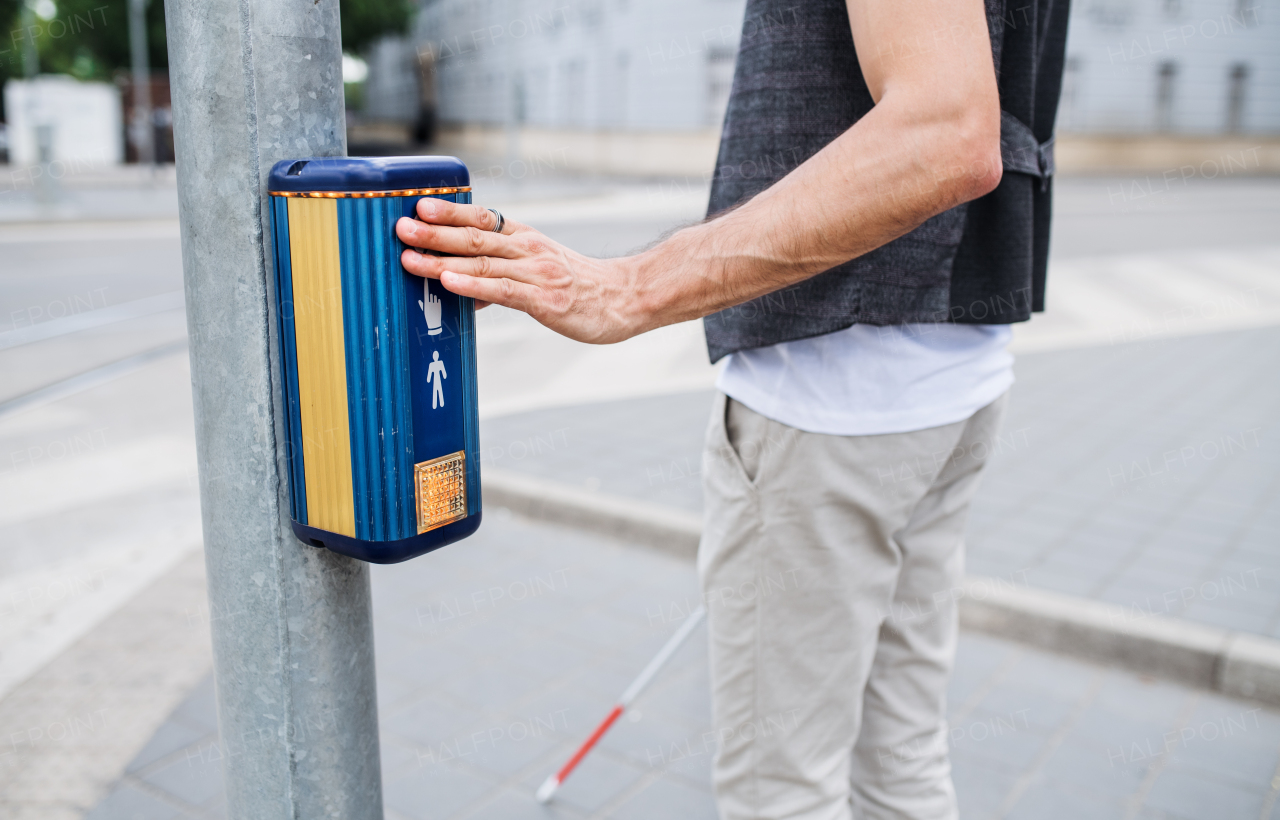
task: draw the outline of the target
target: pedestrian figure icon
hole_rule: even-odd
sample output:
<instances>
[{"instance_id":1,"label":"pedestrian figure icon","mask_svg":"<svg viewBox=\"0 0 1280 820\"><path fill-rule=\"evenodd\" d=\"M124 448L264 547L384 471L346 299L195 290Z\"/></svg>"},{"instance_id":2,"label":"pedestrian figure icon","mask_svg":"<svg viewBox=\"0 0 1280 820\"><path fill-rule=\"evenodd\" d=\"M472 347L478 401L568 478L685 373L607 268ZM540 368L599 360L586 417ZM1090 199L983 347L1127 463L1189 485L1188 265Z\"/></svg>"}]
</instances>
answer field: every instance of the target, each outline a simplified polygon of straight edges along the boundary
<instances>
[{"instance_id":1,"label":"pedestrian figure icon","mask_svg":"<svg viewBox=\"0 0 1280 820\"><path fill-rule=\"evenodd\" d=\"M433 360L428 369L428 381L432 386L432 409L444 406L443 379L447 377L444 364L440 360L438 351L433 351Z\"/></svg>"}]
</instances>

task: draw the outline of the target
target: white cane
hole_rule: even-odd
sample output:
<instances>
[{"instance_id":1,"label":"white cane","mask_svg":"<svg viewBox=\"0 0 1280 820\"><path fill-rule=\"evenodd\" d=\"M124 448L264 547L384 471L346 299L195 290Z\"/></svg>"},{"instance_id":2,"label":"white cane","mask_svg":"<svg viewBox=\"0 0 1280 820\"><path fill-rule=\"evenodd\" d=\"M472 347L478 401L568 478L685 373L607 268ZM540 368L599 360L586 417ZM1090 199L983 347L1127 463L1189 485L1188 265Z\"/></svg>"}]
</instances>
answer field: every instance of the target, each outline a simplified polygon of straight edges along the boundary
<instances>
[{"instance_id":1,"label":"white cane","mask_svg":"<svg viewBox=\"0 0 1280 820\"><path fill-rule=\"evenodd\" d=\"M548 803L558 788L574 769L625 711L630 704L644 689L688 637L706 614L705 606L699 606L687 619L624 692L613 708L602 722L561 769L548 777L535 793L539 803Z\"/></svg>"}]
</instances>

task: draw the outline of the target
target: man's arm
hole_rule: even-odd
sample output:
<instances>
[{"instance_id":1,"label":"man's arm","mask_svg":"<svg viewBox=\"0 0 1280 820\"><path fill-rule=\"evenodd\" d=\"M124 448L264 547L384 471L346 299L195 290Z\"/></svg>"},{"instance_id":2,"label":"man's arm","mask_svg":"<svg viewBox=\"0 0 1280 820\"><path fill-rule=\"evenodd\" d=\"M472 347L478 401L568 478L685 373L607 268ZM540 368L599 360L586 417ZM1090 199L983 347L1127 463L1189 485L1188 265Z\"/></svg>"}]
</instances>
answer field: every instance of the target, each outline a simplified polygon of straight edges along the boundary
<instances>
[{"instance_id":1,"label":"man's arm","mask_svg":"<svg viewBox=\"0 0 1280 820\"><path fill-rule=\"evenodd\" d=\"M508 222L503 234L490 233L495 217L483 208L423 198L417 208L421 222L404 218L396 226L402 242L466 258L442 258L405 251L402 262L411 273L439 279L451 292L522 310L555 331L584 342L613 343L664 325L700 317L791 285L870 251L910 231L931 216L994 190L1002 171L999 151L1000 109L983 0L848 0L853 37L862 71L876 106L851 128L766 191L719 218L679 231L656 247L632 257L601 260L583 256L518 223Z\"/></svg>"}]
</instances>

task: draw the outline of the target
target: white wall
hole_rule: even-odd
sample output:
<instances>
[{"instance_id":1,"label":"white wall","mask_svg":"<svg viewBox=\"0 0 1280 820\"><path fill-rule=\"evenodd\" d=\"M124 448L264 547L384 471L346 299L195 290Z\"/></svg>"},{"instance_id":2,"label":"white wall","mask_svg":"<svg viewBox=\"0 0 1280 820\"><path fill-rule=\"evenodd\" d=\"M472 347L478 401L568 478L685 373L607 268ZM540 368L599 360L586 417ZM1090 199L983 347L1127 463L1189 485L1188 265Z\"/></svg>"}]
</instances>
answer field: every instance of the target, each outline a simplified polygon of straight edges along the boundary
<instances>
[{"instance_id":1,"label":"white wall","mask_svg":"<svg viewBox=\"0 0 1280 820\"><path fill-rule=\"evenodd\" d=\"M414 26L413 39L417 47L435 54L441 119L445 122L503 124L512 108L521 112L520 121L532 126L602 130L693 130L720 127L723 112L725 67L736 50L745 0L426 0Z\"/></svg>"},{"instance_id":2,"label":"white wall","mask_svg":"<svg viewBox=\"0 0 1280 820\"><path fill-rule=\"evenodd\" d=\"M716 128L741 28L745 0L424 0L412 36L415 45L437 55L441 120L494 125L504 123L514 75L527 125L551 128L642 131ZM1280 0L1074 0L1068 40L1068 73L1059 124L1063 133L1138 134L1165 130L1176 134L1213 135L1227 131L1232 67L1246 65L1239 131L1248 134L1280 134ZM1161 64L1174 64L1164 114L1159 104Z\"/></svg>"},{"instance_id":3,"label":"white wall","mask_svg":"<svg viewBox=\"0 0 1280 820\"><path fill-rule=\"evenodd\" d=\"M11 163L16 164L32 164L38 162L35 127L41 125L52 125L53 149L51 159L56 162L68 162L102 164L123 162L123 136L120 92L113 84L82 82L66 76L46 75L30 80L8 80L4 87Z\"/></svg>"},{"instance_id":4,"label":"white wall","mask_svg":"<svg viewBox=\"0 0 1280 820\"><path fill-rule=\"evenodd\" d=\"M397 36L385 36L374 42L365 55L369 73L365 82L363 115L371 119L415 123L418 116L419 97L417 60L414 48L405 38Z\"/></svg>"},{"instance_id":5,"label":"white wall","mask_svg":"<svg viewBox=\"0 0 1280 820\"><path fill-rule=\"evenodd\" d=\"M1280 134L1280 3L1275 0L1075 0L1068 36L1068 66L1059 118L1060 132L1124 134L1158 132L1204 136L1227 133L1232 68L1245 66L1239 133ZM1165 102L1160 104L1161 71L1167 64Z\"/></svg>"}]
</instances>

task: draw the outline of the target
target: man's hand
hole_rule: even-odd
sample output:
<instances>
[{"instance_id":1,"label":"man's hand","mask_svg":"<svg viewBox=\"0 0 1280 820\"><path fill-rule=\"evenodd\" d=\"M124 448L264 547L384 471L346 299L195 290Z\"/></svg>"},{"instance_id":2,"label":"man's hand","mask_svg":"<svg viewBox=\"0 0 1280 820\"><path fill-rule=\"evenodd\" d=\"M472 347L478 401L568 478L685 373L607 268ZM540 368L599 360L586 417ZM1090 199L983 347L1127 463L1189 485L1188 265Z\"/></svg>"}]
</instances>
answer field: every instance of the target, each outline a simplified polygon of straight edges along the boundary
<instances>
[{"instance_id":1,"label":"man's hand","mask_svg":"<svg viewBox=\"0 0 1280 820\"><path fill-rule=\"evenodd\" d=\"M628 270L627 260L589 258L558 244L537 231L508 219L501 234L492 231L497 219L490 210L474 205L462 205L425 197L417 205L418 220L402 217L396 225L397 236L407 245L453 255L442 257L405 250L400 262L409 273L440 280L448 291L476 299L479 306L495 303L526 312L541 323L576 341L603 344L621 341L651 328L640 325L634 306L639 285Z\"/></svg>"},{"instance_id":2,"label":"man's hand","mask_svg":"<svg viewBox=\"0 0 1280 820\"><path fill-rule=\"evenodd\" d=\"M910 231L934 215L992 191L1001 179L999 101L983 0L848 0L852 37L875 107L851 128L766 191L720 218L679 231L656 247L630 258L599 260L577 254L524 225L508 221L502 235L493 233L494 215L482 208L425 198L418 203L418 220L401 219L397 234L407 245L456 255L445 259L406 251L401 261L410 272L439 279L449 291L524 311L551 329L580 341L609 344L666 324L694 319L792 285L866 253Z\"/></svg>"}]
</instances>

